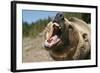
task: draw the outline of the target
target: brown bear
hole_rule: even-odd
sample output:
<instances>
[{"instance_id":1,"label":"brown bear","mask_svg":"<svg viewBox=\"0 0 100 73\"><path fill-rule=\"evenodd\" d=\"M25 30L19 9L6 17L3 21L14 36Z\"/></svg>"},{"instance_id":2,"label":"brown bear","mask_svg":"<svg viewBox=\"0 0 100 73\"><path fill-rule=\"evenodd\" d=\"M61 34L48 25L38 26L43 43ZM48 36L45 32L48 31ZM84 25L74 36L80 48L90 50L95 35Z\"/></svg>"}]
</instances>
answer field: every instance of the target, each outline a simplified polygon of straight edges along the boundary
<instances>
[{"instance_id":1,"label":"brown bear","mask_svg":"<svg viewBox=\"0 0 100 73\"><path fill-rule=\"evenodd\" d=\"M89 25L91 24L88 24L82 20L75 17L71 17L68 21L68 19L64 17L64 14L60 12L61 13L57 13L53 20L50 22L48 24L45 30L45 38L44 45L46 49L47 49L54 60L59 60L57 61L66 60L79 60L90 59L91 49L91 30Z\"/></svg>"}]
</instances>

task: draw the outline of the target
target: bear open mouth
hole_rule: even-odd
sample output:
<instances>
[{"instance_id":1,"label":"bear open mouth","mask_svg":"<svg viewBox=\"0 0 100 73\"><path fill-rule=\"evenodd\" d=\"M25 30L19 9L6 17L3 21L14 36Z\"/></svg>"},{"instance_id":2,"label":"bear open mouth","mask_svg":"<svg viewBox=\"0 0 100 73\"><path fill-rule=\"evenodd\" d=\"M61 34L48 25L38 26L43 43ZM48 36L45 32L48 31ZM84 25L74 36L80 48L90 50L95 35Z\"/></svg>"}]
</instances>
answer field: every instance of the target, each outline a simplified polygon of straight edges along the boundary
<instances>
[{"instance_id":1,"label":"bear open mouth","mask_svg":"<svg viewBox=\"0 0 100 73\"><path fill-rule=\"evenodd\" d=\"M46 48L50 48L57 44L61 39L60 38L61 34L61 30L60 26L56 23L54 23L53 28L52 34L49 39L45 41L45 46Z\"/></svg>"}]
</instances>

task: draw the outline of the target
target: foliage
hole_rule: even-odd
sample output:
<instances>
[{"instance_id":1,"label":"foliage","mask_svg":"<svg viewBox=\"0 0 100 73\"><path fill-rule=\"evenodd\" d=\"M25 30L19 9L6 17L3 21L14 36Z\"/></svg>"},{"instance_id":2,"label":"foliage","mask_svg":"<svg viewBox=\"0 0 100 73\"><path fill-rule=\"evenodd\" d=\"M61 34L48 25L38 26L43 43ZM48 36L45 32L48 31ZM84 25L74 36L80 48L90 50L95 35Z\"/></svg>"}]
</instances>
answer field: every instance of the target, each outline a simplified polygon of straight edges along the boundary
<instances>
[{"instance_id":1,"label":"foliage","mask_svg":"<svg viewBox=\"0 0 100 73\"><path fill-rule=\"evenodd\" d=\"M34 22L33 22L30 24L26 23L28 22L23 22L23 37L28 37L28 36L32 37L36 37L36 35L37 35L44 30L46 26L48 23L49 21L50 23L51 19L49 16L48 19L39 19L38 21Z\"/></svg>"},{"instance_id":2,"label":"foliage","mask_svg":"<svg viewBox=\"0 0 100 73\"><path fill-rule=\"evenodd\" d=\"M28 36L28 34L29 36L30 26L27 22L23 22L23 27L22 25L23 29L23 36Z\"/></svg>"}]
</instances>

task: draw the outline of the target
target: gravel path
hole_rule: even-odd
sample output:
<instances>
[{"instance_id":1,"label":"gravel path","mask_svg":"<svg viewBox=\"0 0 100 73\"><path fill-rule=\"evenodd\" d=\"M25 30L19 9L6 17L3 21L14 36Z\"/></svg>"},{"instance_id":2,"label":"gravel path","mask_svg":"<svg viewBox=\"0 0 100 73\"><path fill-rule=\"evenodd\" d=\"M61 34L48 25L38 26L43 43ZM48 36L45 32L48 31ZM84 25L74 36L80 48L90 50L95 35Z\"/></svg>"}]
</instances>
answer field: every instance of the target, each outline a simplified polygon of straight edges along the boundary
<instances>
[{"instance_id":1,"label":"gravel path","mask_svg":"<svg viewBox=\"0 0 100 73\"><path fill-rule=\"evenodd\" d=\"M22 60L24 63L27 62L25 63L30 62L40 62L49 61L53 61L53 60L50 56L48 51L45 50L43 46L43 40L44 42L43 37L43 35L39 35L35 38L31 38L27 37L28 38L23 38L23 43L22 56Z\"/></svg>"}]
</instances>

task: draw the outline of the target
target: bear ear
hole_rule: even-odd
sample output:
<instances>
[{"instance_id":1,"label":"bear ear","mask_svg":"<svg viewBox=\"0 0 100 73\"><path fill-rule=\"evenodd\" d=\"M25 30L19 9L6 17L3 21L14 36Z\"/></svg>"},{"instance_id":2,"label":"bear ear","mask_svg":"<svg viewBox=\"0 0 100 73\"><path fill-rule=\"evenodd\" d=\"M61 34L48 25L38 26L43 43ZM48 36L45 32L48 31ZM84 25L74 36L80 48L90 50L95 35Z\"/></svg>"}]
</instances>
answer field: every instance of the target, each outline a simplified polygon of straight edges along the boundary
<instances>
[{"instance_id":1,"label":"bear ear","mask_svg":"<svg viewBox=\"0 0 100 73\"><path fill-rule=\"evenodd\" d=\"M53 22L59 23L60 22L63 20L64 20L64 16L63 12L58 12L60 13L57 13L53 20Z\"/></svg>"}]
</instances>

